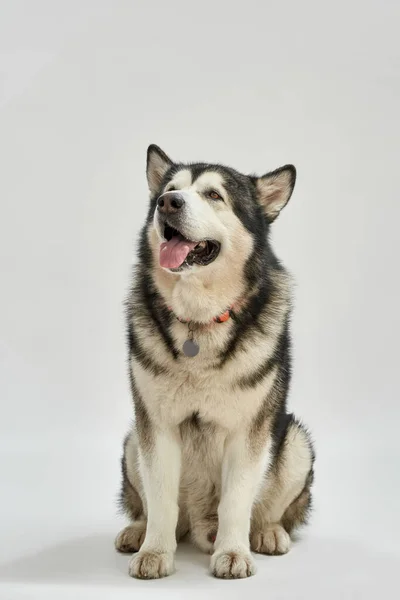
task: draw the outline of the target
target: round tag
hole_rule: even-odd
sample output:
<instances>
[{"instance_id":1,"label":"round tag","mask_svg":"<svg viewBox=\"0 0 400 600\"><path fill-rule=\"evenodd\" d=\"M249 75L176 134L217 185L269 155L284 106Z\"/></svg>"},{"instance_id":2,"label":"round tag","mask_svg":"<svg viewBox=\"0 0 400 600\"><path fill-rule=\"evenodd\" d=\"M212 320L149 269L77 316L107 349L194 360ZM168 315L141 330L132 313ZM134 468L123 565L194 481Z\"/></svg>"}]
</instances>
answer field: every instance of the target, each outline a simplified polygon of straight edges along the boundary
<instances>
[{"instance_id":1,"label":"round tag","mask_svg":"<svg viewBox=\"0 0 400 600\"><path fill-rule=\"evenodd\" d=\"M197 343L192 340L189 339L184 342L182 349L183 349L183 353L188 357L196 357L199 352L199 347Z\"/></svg>"}]
</instances>

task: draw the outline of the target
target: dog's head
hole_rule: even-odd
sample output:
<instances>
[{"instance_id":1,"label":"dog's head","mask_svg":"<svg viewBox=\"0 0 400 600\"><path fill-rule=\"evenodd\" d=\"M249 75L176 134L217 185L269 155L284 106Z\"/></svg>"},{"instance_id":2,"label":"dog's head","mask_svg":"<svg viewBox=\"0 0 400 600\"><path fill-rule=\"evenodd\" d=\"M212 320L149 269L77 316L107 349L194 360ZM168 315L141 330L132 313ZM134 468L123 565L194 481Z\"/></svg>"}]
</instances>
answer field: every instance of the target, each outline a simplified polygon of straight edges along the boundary
<instances>
[{"instance_id":1,"label":"dog's head","mask_svg":"<svg viewBox=\"0 0 400 600\"><path fill-rule=\"evenodd\" d=\"M152 145L148 148L147 161L147 176L151 197L151 204L148 227L148 233L153 255L159 266L168 272L185 276L195 273L199 276L212 272L217 277L230 270L232 266L244 268L254 255L262 251L269 224L276 218L290 198L295 184L296 172L292 165L288 165L260 177L243 175L230 168L213 164L188 164L174 163L158 146Z\"/></svg>"}]
</instances>

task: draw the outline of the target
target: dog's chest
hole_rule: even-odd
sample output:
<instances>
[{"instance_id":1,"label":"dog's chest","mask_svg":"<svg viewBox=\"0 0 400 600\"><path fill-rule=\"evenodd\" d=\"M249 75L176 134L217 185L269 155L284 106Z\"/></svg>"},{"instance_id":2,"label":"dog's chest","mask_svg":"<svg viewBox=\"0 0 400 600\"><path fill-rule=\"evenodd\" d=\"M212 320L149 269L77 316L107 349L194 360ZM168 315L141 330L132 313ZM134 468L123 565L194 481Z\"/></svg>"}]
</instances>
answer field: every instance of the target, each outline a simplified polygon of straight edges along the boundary
<instances>
[{"instance_id":1,"label":"dog's chest","mask_svg":"<svg viewBox=\"0 0 400 600\"><path fill-rule=\"evenodd\" d=\"M134 365L135 377L144 401L153 418L178 425L195 413L203 421L212 423L228 429L235 429L250 420L257 411L265 395L265 391L256 388L244 390L235 385L236 379L247 372L260 360L260 348L255 345L238 351L236 356L223 364L223 352L229 333L228 328L218 325L206 335L198 336L194 332L194 340L199 346L199 354L194 357L186 357L182 350L185 340L190 338L188 328L180 324L174 332L176 347L180 349L177 359L170 357L166 364L166 372L156 375L145 370L138 364Z\"/></svg>"},{"instance_id":2,"label":"dog's chest","mask_svg":"<svg viewBox=\"0 0 400 600\"><path fill-rule=\"evenodd\" d=\"M187 359L193 361L190 369L182 368L181 370L175 369L168 374L157 377L148 374L139 369L138 375L139 385L147 407L157 420L177 425L195 414L202 420L231 428L242 419L240 414L243 410L241 395L235 394L220 373L204 370L197 367L194 359Z\"/></svg>"}]
</instances>

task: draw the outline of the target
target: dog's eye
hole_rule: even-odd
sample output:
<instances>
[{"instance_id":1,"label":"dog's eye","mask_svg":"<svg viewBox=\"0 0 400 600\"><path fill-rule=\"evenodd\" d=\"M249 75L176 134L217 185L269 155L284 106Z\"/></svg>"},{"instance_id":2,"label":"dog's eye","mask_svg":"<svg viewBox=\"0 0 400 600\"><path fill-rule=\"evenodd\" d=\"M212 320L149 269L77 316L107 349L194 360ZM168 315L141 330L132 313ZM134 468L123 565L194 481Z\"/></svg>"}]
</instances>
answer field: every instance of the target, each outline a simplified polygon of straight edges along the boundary
<instances>
[{"instance_id":1,"label":"dog's eye","mask_svg":"<svg viewBox=\"0 0 400 600\"><path fill-rule=\"evenodd\" d=\"M222 200L222 197L214 190L212 190L208 192L208 195L211 199L216 200Z\"/></svg>"}]
</instances>

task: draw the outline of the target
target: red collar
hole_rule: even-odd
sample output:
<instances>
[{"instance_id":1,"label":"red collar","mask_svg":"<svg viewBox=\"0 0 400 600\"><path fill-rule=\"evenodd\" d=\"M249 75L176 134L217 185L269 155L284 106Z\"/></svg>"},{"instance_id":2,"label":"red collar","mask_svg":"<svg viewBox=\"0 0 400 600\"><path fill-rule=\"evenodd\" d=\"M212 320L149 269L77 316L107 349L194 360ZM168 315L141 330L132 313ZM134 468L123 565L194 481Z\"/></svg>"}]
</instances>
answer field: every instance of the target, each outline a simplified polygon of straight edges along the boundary
<instances>
[{"instance_id":1,"label":"red collar","mask_svg":"<svg viewBox=\"0 0 400 600\"><path fill-rule=\"evenodd\" d=\"M233 313L233 306L235 305L231 305L226 311L219 315L213 318L209 323L205 323L204 325L209 325L213 323L223 323L229 320L231 317ZM181 323L188 324L195 322L189 319L183 319L176 315L171 307L168 307L168 311L169 310L174 314L175 318L181 322Z\"/></svg>"}]
</instances>

